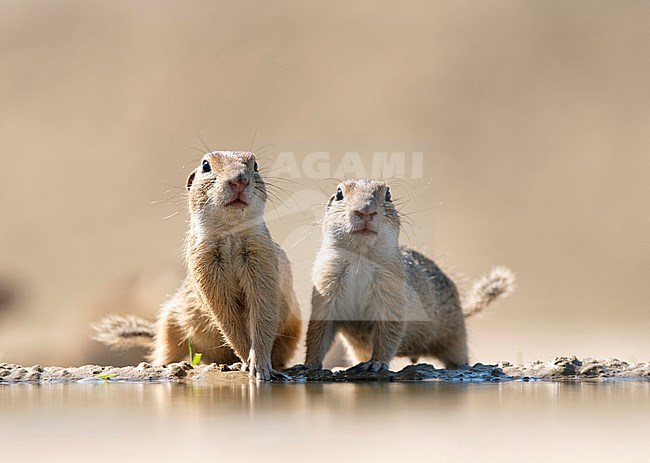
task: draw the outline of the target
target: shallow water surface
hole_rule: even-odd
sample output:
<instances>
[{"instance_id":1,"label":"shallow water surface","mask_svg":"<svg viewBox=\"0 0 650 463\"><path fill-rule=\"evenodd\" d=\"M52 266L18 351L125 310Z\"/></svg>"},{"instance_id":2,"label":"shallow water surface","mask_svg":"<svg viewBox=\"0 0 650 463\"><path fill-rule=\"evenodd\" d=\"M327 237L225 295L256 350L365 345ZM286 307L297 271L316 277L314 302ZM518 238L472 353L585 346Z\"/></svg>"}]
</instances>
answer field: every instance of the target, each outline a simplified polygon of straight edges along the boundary
<instances>
[{"instance_id":1,"label":"shallow water surface","mask_svg":"<svg viewBox=\"0 0 650 463\"><path fill-rule=\"evenodd\" d=\"M160 461L292 461L298 459L308 461L356 460L401 461L412 458L421 461L588 461L650 461L650 382L555 382L483 384L420 383L406 384L242 384L238 383L200 384L164 383L144 384L122 383L88 384L0 385L0 462L61 461L73 462Z\"/></svg>"}]
</instances>

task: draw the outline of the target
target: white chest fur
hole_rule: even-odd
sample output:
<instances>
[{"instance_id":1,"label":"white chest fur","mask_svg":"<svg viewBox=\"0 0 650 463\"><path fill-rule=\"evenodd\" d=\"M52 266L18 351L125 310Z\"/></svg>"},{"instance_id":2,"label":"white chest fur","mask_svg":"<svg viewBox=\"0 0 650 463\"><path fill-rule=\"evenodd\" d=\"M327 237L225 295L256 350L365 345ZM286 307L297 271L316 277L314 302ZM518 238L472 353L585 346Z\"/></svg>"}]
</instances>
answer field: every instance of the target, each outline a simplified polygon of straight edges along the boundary
<instances>
[{"instance_id":1,"label":"white chest fur","mask_svg":"<svg viewBox=\"0 0 650 463\"><path fill-rule=\"evenodd\" d=\"M348 262L347 268L343 278L343 282L339 305L342 309L344 317L353 320L367 320L376 318L372 313L379 308L373 306L377 299L372 295L377 291L376 283L377 275L377 263L371 261L362 257L355 261Z\"/></svg>"},{"instance_id":2,"label":"white chest fur","mask_svg":"<svg viewBox=\"0 0 650 463\"><path fill-rule=\"evenodd\" d=\"M317 290L326 295L330 301L329 308L332 318L338 320L366 321L376 319L374 312L379 307L374 307L377 301L378 284L377 279L380 263L366 257L337 251L332 251L322 254L317 258L313 274L318 275L314 282Z\"/></svg>"}]
</instances>

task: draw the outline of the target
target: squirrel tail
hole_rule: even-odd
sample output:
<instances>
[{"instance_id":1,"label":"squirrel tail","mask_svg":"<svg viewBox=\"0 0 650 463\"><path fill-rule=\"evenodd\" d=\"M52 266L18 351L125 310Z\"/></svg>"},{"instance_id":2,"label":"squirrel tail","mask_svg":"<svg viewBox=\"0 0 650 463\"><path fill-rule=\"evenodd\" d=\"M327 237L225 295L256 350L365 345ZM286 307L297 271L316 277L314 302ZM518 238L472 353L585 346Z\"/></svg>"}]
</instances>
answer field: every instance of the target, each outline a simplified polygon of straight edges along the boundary
<instances>
[{"instance_id":1,"label":"squirrel tail","mask_svg":"<svg viewBox=\"0 0 650 463\"><path fill-rule=\"evenodd\" d=\"M130 315L111 315L92 325L95 332L93 339L107 345L111 348L117 350L127 350L133 347L139 346L144 347L152 347L155 331L153 323L149 321Z\"/></svg>"},{"instance_id":2,"label":"squirrel tail","mask_svg":"<svg viewBox=\"0 0 650 463\"><path fill-rule=\"evenodd\" d=\"M515 288L515 275L511 270L505 267L494 267L487 276L484 276L475 282L467 300L463 306L463 314L466 318L477 314L487 308L489 304L499 298L509 295Z\"/></svg>"}]
</instances>

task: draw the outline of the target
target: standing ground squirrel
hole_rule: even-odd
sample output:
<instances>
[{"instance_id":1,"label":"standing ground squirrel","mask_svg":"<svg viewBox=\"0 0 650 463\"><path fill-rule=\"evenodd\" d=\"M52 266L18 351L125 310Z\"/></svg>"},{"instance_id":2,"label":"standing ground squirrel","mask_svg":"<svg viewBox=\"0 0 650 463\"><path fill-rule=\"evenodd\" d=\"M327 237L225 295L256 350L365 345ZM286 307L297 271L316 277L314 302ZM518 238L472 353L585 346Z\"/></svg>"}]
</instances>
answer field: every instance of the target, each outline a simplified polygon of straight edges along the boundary
<instances>
[{"instance_id":1,"label":"standing ground squirrel","mask_svg":"<svg viewBox=\"0 0 650 463\"><path fill-rule=\"evenodd\" d=\"M336 334L340 332L356 358L359 370L378 371L386 368L394 356L407 356L415 363L420 356L436 356L448 368L468 363L467 342L464 318L479 312L496 299L510 292L514 286L514 276L509 269L497 268L474 285L469 301L462 307L456 286L431 259L414 250L399 246L400 216L393 203L389 187L385 182L374 180L349 180L340 184L335 194L330 198L322 224L322 243L313 270L312 314L308 329L306 367L320 368Z\"/></svg>"},{"instance_id":2,"label":"standing ground squirrel","mask_svg":"<svg viewBox=\"0 0 650 463\"><path fill-rule=\"evenodd\" d=\"M187 278L174 296L162 306L156 324L130 316L109 316L96 325L96 339L113 347L126 348L135 345L145 345L153 348L150 360L155 364L164 364L188 358L189 340L195 352L201 352L205 362L232 363L239 358L252 377L268 380L277 375L275 370L285 367L296 350L301 330L300 312L293 288L291 268L286 254L272 238L264 221L264 210L267 197L266 185L258 170L254 154L249 152L214 152L206 153L199 166L188 176L187 184L190 219L186 242Z\"/></svg>"}]
</instances>

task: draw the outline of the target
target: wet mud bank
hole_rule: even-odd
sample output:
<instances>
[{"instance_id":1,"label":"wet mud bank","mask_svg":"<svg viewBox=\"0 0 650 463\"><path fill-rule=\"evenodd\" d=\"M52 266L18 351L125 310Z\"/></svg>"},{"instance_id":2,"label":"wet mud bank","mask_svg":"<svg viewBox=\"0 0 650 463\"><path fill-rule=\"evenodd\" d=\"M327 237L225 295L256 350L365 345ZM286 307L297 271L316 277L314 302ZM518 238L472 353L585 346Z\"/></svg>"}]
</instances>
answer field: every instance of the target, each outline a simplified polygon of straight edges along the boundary
<instances>
[{"instance_id":1,"label":"wet mud bank","mask_svg":"<svg viewBox=\"0 0 650 463\"><path fill-rule=\"evenodd\" d=\"M286 370L286 382L398 382L421 381L468 382L540 381L623 380L650 381L650 362L640 363L629 363L618 359L598 360L588 358L580 359L573 357L558 357L548 362L538 361L521 365L515 365L508 362L500 362L494 365L477 364L449 370L436 368L430 364L423 363L408 366L397 372L391 371L369 372L352 368L345 370L306 370L298 366ZM35 384L53 382L102 383L119 381L136 382L184 381L209 382L249 382L247 373L238 370L237 365L232 366L215 364L192 366L188 361L161 366L154 366L147 363L126 367L88 365L76 367L45 367L37 365L28 367L5 363L0 364L0 384L28 383Z\"/></svg>"}]
</instances>

